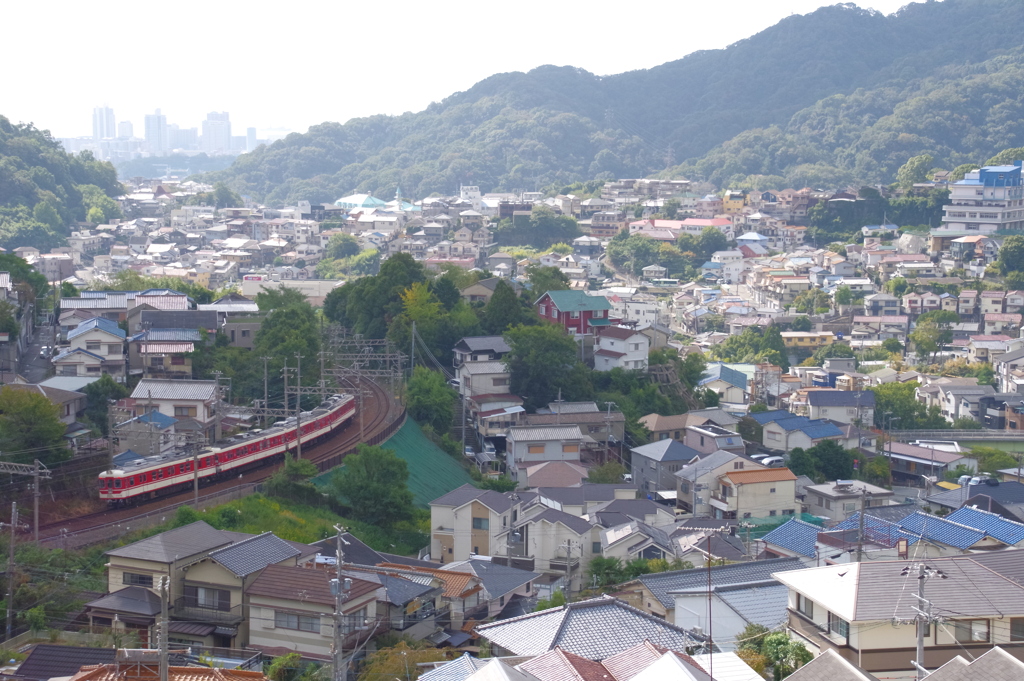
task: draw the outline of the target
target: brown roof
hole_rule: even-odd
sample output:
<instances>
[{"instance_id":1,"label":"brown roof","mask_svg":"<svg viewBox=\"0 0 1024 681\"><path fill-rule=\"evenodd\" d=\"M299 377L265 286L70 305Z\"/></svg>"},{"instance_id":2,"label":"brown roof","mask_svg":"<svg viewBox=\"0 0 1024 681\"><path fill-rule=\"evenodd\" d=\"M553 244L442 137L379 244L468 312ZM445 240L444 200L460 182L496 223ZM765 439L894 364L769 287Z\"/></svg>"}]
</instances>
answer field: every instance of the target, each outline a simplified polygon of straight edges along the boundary
<instances>
[{"instance_id":1,"label":"brown roof","mask_svg":"<svg viewBox=\"0 0 1024 681\"><path fill-rule=\"evenodd\" d=\"M550 461L526 467L527 483L528 487L566 487L579 486L588 475L587 469L580 465L562 461Z\"/></svg>"},{"instance_id":2,"label":"brown roof","mask_svg":"<svg viewBox=\"0 0 1024 681\"><path fill-rule=\"evenodd\" d=\"M479 578L475 574L447 570L435 569L391 563L381 563L378 567L429 574L443 581L445 585L443 596L447 598L465 598L483 589L479 583L474 585L474 581L479 582Z\"/></svg>"},{"instance_id":3,"label":"brown roof","mask_svg":"<svg viewBox=\"0 0 1024 681\"><path fill-rule=\"evenodd\" d=\"M787 468L766 468L762 469L735 471L730 471L723 476L730 479L733 483L740 484L796 480L796 475L792 471Z\"/></svg>"},{"instance_id":4,"label":"brown roof","mask_svg":"<svg viewBox=\"0 0 1024 681\"><path fill-rule=\"evenodd\" d=\"M160 676L158 666L154 664L142 664L122 663L84 666L72 677L70 681L125 681L135 679L147 679L158 680ZM221 668L195 667L179 667L173 666L168 668L168 681L267 681L267 677L260 672Z\"/></svg>"},{"instance_id":5,"label":"brown roof","mask_svg":"<svg viewBox=\"0 0 1024 681\"><path fill-rule=\"evenodd\" d=\"M54 404L62 404L80 399L84 399L84 394L35 384L28 384L10 383L5 386L13 389L33 392L41 394Z\"/></svg>"},{"instance_id":6,"label":"brown roof","mask_svg":"<svg viewBox=\"0 0 1024 681\"><path fill-rule=\"evenodd\" d=\"M639 331L622 327L612 326L601 328L598 332L599 336L614 338L625 340L630 338L635 335L639 334Z\"/></svg>"},{"instance_id":7,"label":"brown roof","mask_svg":"<svg viewBox=\"0 0 1024 681\"><path fill-rule=\"evenodd\" d=\"M648 639L643 642L621 652L604 659L602 664L614 678L617 681L626 681L639 671L645 669L670 650L662 646L653 644ZM693 658L683 652L671 650L676 656L701 671L706 671Z\"/></svg>"},{"instance_id":8,"label":"brown roof","mask_svg":"<svg viewBox=\"0 0 1024 681\"><path fill-rule=\"evenodd\" d=\"M294 600L332 606L336 603L330 587L332 573L322 570L273 564L267 566L259 576L246 589L246 594L276 598L286 600ZM353 578L347 600L351 601L376 590L379 586L372 582Z\"/></svg>"},{"instance_id":9,"label":"brown roof","mask_svg":"<svg viewBox=\"0 0 1024 681\"><path fill-rule=\"evenodd\" d=\"M599 662L593 661L563 650L559 646L520 665L516 668L531 674L542 681L611 681L612 677L608 670Z\"/></svg>"}]
</instances>

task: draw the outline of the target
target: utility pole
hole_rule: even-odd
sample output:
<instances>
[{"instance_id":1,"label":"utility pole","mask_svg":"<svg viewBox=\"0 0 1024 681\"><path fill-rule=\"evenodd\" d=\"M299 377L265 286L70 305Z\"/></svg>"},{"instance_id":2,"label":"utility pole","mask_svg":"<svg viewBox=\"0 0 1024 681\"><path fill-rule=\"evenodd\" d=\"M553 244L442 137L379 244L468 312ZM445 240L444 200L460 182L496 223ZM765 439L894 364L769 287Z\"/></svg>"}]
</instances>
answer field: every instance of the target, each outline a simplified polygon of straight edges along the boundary
<instances>
[{"instance_id":1,"label":"utility pole","mask_svg":"<svg viewBox=\"0 0 1024 681\"><path fill-rule=\"evenodd\" d=\"M865 513L866 499L869 495L866 488L862 489L860 509L858 524L858 534L857 545L856 562L862 562L863 558L863 543L864 535Z\"/></svg>"},{"instance_id":2,"label":"utility pole","mask_svg":"<svg viewBox=\"0 0 1024 681\"><path fill-rule=\"evenodd\" d=\"M415 363L415 350L416 328L416 322L413 320L411 328L411 341L410 364L410 378L411 380L414 371Z\"/></svg>"},{"instance_id":3,"label":"utility pole","mask_svg":"<svg viewBox=\"0 0 1024 681\"><path fill-rule=\"evenodd\" d=\"M282 370L283 382L283 414L287 417L289 407L288 390L288 375L287 358L285 358ZM286 455L287 453L287 446L286 448Z\"/></svg>"},{"instance_id":4,"label":"utility pole","mask_svg":"<svg viewBox=\"0 0 1024 681\"><path fill-rule=\"evenodd\" d=\"M8 525L10 529L9 550L7 576L6 613L6 635L5 640L9 640L12 636L13 624L13 608L15 573L15 543L16 537L15 532L20 527L25 527L19 525L18 518L17 503L12 501L11 508L11 521ZM1 522L0 526L4 526Z\"/></svg>"},{"instance_id":5,"label":"utility pole","mask_svg":"<svg viewBox=\"0 0 1024 681\"><path fill-rule=\"evenodd\" d=\"M168 681L169 651L168 592L168 588L169 576L161 576L160 582L161 596L161 612L159 646L159 681Z\"/></svg>"},{"instance_id":6,"label":"utility pole","mask_svg":"<svg viewBox=\"0 0 1024 681\"><path fill-rule=\"evenodd\" d=\"M33 464L20 464L5 462L0 462L0 474L16 474L34 476L34 482L33 488L34 494L34 540L38 545L38 529L39 525L38 518L38 513L40 493L40 478L50 479L51 473L39 460L35 460Z\"/></svg>"},{"instance_id":7,"label":"utility pole","mask_svg":"<svg viewBox=\"0 0 1024 681\"><path fill-rule=\"evenodd\" d=\"M351 588L351 579L341 577L341 568L344 560L343 541L342 536L346 529L335 524L336 536L336 578L331 581L331 589L335 599L333 642L332 650L333 666L333 681L345 681L348 671L344 656L343 607Z\"/></svg>"},{"instance_id":8,"label":"utility pole","mask_svg":"<svg viewBox=\"0 0 1024 681\"><path fill-rule=\"evenodd\" d=\"M907 565L900 573L908 577L912 574L916 573L918 581L918 592L915 596L919 604L913 608L916 613L915 620L917 637L916 646L916 659L911 662L917 671L917 680L922 681L929 674L924 665L924 639L933 623L940 622L943 618L932 615L932 603L924 597L925 582L929 579L935 577L947 579L947 575L940 570L929 567L923 563Z\"/></svg>"},{"instance_id":9,"label":"utility pole","mask_svg":"<svg viewBox=\"0 0 1024 681\"><path fill-rule=\"evenodd\" d=\"M296 459L302 459L301 420L301 414L302 410L301 401L301 359L304 357L298 353L294 353L297 360L296 373L297 377L296 382L296 424L297 442Z\"/></svg>"},{"instance_id":10,"label":"utility pole","mask_svg":"<svg viewBox=\"0 0 1024 681\"><path fill-rule=\"evenodd\" d=\"M269 409L268 373L268 362L271 357L263 356L259 358L263 361L264 395L263 405L264 410ZM263 422L263 428L266 429L268 424L268 415L266 411L264 412L262 420Z\"/></svg>"}]
</instances>

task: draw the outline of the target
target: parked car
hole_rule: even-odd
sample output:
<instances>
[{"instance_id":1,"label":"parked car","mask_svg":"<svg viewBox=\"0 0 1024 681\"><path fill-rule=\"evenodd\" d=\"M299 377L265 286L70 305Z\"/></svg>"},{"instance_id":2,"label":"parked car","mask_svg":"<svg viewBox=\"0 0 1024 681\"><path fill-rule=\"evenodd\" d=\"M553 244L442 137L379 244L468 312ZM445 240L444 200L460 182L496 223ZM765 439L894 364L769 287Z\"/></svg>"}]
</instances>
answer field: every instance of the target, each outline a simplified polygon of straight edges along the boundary
<instances>
[{"instance_id":1,"label":"parked car","mask_svg":"<svg viewBox=\"0 0 1024 681\"><path fill-rule=\"evenodd\" d=\"M40 352L40 358L49 359L51 356L51 347L47 345L42 345Z\"/></svg>"},{"instance_id":2,"label":"parked car","mask_svg":"<svg viewBox=\"0 0 1024 681\"><path fill-rule=\"evenodd\" d=\"M456 390L460 388L460 380L458 379L452 378L454 379L449 379L447 382L448 385Z\"/></svg>"},{"instance_id":3,"label":"parked car","mask_svg":"<svg viewBox=\"0 0 1024 681\"><path fill-rule=\"evenodd\" d=\"M784 466L785 462L784 458L780 456L770 456L765 458L760 461L761 464L767 467L780 467Z\"/></svg>"}]
</instances>

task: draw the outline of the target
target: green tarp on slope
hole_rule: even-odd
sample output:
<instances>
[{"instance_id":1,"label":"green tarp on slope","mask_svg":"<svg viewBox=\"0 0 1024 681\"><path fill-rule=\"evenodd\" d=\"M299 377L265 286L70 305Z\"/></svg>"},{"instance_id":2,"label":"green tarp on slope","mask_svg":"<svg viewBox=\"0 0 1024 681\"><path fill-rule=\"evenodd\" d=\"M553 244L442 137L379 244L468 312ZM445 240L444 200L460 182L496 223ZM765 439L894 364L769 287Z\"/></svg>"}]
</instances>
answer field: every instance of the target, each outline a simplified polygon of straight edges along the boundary
<instances>
[{"instance_id":1,"label":"green tarp on slope","mask_svg":"<svg viewBox=\"0 0 1024 681\"><path fill-rule=\"evenodd\" d=\"M412 418L407 418L403 426L380 446L392 450L407 463L409 474L409 488L414 496L414 504L425 509L431 501L464 484L473 483L468 472L455 460L430 441L422 432L418 424ZM313 481L319 484L324 482L333 472L327 472Z\"/></svg>"}]
</instances>

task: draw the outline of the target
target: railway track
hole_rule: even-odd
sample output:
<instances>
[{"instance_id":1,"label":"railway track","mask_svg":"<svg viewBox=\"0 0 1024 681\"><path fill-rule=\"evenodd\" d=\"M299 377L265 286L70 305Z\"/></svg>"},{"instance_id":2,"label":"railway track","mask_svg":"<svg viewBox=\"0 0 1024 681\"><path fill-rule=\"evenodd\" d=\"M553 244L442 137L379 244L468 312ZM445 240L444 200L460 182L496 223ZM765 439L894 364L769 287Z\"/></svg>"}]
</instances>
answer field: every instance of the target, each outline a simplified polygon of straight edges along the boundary
<instances>
[{"instance_id":1,"label":"railway track","mask_svg":"<svg viewBox=\"0 0 1024 681\"><path fill-rule=\"evenodd\" d=\"M39 527L40 544L68 548L93 544L114 538L129 531L132 526L137 528L157 524L181 506L193 504L192 490L166 496L140 506L105 510L45 524ZM377 444L385 439L401 424L404 409L378 384L366 381L361 407L350 423L328 440L303 448L302 458L312 461L322 473L335 467L361 442ZM277 471L281 463L257 468L243 473L236 478L200 487L200 506L204 507L204 500L216 504L256 491L257 485Z\"/></svg>"}]
</instances>

